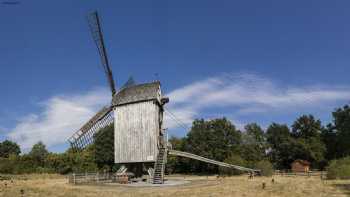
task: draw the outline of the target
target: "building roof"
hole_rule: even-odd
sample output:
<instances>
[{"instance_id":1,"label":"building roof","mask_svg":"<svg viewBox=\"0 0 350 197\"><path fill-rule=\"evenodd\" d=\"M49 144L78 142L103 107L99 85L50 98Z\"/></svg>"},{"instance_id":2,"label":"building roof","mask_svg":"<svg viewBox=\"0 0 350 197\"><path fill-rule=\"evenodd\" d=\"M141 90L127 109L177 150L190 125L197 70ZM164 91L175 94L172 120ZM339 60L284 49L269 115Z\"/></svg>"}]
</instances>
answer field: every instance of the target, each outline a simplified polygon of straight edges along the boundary
<instances>
[{"instance_id":1,"label":"building roof","mask_svg":"<svg viewBox=\"0 0 350 197\"><path fill-rule=\"evenodd\" d=\"M305 160L298 159L293 162L294 163L299 163L303 165L310 165L310 162L309 162Z\"/></svg>"},{"instance_id":2,"label":"building roof","mask_svg":"<svg viewBox=\"0 0 350 197\"><path fill-rule=\"evenodd\" d=\"M155 82L133 85L122 89L116 94L113 97L112 103L114 106L143 101L150 100L155 100L159 98L160 81L156 81Z\"/></svg>"}]
</instances>

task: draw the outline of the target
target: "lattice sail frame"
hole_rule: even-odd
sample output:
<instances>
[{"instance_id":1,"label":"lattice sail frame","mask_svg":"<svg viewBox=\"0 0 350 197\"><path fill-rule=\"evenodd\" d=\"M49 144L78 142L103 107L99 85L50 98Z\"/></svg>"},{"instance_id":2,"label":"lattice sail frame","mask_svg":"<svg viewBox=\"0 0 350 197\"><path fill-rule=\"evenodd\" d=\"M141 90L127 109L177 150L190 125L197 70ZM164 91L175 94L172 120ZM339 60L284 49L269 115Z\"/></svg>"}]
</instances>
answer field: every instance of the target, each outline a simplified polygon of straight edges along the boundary
<instances>
[{"instance_id":1,"label":"lattice sail frame","mask_svg":"<svg viewBox=\"0 0 350 197\"><path fill-rule=\"evenodd\" d=\"M94 136L99 130L108 126L114 123L113 107L104 107L98 112L86 123L68 139L69 142L71 146L74 150L81 150L85 148L94 142Z\"/></svg>"},{"instance_id":2,"label":"lattice sail frame","mask_svg":"<svg viewBox=\"0 0 350 197\"><path fill-rule=\"evenodd\" d=\"M102 66L104 70L106 76L111 90L112 96L116 93L115 83L114 81L112 72L109 63L107 53L105 46L101 27L100 22L98 15L99 14L95 11L88 15L88 22L91 33L101 59Z\"/></svg>"}]
</instances>

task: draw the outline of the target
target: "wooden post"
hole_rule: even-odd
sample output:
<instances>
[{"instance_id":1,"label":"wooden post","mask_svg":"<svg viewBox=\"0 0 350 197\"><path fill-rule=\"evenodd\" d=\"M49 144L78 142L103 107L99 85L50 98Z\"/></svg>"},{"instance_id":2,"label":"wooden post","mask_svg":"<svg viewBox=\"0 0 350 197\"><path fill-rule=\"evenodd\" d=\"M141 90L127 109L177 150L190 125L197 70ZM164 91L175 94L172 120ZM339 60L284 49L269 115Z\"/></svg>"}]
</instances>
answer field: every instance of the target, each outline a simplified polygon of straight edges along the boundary
<instances>
[{"instance_id":1,"label":"wooden post","mask_svg":"<svg viewBox=\"0 0 350 197\"><path fill-rule=\"evenodd\" d=\"M73 183L76 184L75 173L73 173Z\"/></svg>"}]
</instances>

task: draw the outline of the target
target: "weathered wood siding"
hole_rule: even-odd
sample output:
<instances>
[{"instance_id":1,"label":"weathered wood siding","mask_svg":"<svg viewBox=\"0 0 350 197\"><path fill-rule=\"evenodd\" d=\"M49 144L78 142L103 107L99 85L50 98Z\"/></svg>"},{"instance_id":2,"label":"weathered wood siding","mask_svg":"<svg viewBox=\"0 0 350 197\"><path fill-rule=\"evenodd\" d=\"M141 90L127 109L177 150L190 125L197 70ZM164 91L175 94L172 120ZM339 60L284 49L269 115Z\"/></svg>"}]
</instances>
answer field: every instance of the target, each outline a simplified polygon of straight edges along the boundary
<instances>
[{"instance_id":1,"label":"weathered wood siding","mask_svg":"<svg viewBox=\"0 0 350 197\"><path fill-rule=\"evenodd\" d=\"M159 106L153 101L147 101L143 102L128 104L116 107L114 116L115 118L115 163L147 162L154 162L158 153L157 142L158 144L159 128Z\"/></svg>"}]
</instances>

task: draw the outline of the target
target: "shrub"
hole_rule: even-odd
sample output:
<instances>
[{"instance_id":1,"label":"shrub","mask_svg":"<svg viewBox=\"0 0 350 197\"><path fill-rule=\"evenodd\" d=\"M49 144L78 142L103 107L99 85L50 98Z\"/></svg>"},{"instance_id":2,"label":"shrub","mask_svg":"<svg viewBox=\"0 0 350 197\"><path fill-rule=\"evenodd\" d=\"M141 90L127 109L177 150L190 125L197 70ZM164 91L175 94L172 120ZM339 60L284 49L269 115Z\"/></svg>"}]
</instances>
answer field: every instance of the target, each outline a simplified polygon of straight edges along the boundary
<instances>
[{"instance_id":1,"label":"shrub","mask_svg":"<svg viewBox=\"0 0 350 197\"><path fill-rule=\"evenodd\" d=\"M10 160L6 158L0 158L0 173L6 174L10 174L13 173L14 169L14 163Z\"/></svg>"},{"instance_id":2,"label":"shrub","mask_svg":"<svg viewBox=\"0 0 350 197\"><path fill-rule=\"evenodd\" d=\"M35 164L31 157L26 154L23 155L16 158L14 158L15 165L14 166L14 174L19 174L34 173L36 168Z\"/></svg>"},{"instance_id":3,"label":"shrub","mask_svg":"<svg viewBox=\"0 0 350 197\"><path fill-rule=\"evenodd\" d=\"M350 179L350 156L340 159L331 161L330 164L327 169L327 178L330 179Z\"/></svg>"},{"instance_id":4,"label":"shrub","mask_svg":"<svg viewBox=\"0 0 350 197\"><path fill-rule=\"evenodd\" d=\"M64 174L63 175L71 173L73 171L71 167L68 166L64 166L58 169L60 170L56 171L60 174Z\"/></svg>"},{"instance_id":5,"label":"shrub","mask_svg":"<svg viewBox=\"0 0 350 197\"><path fill-rule=\"evenodd\" d=\"M246 166L247 162L242 158L239 155L233 154L224 160L225 163L236 165L242 166ZM230 176L235 175L239 175L245 173L244 171L236 170L237 169L232 169L224 167L219 167L219 173L222 174Z\"/></svg>"},{"instance_id":6,"label":"shrub","mask_svg":"<svg viewBox=\"0 0 350 197\"><path fill-rule=\"evenodd\" d=\"M266 160L263 160L258 162L254 165L255 169L261 170L260 173L263 176L272 176L274 171L273 166L270 162Z\"/></svg>"}]
</instances>

